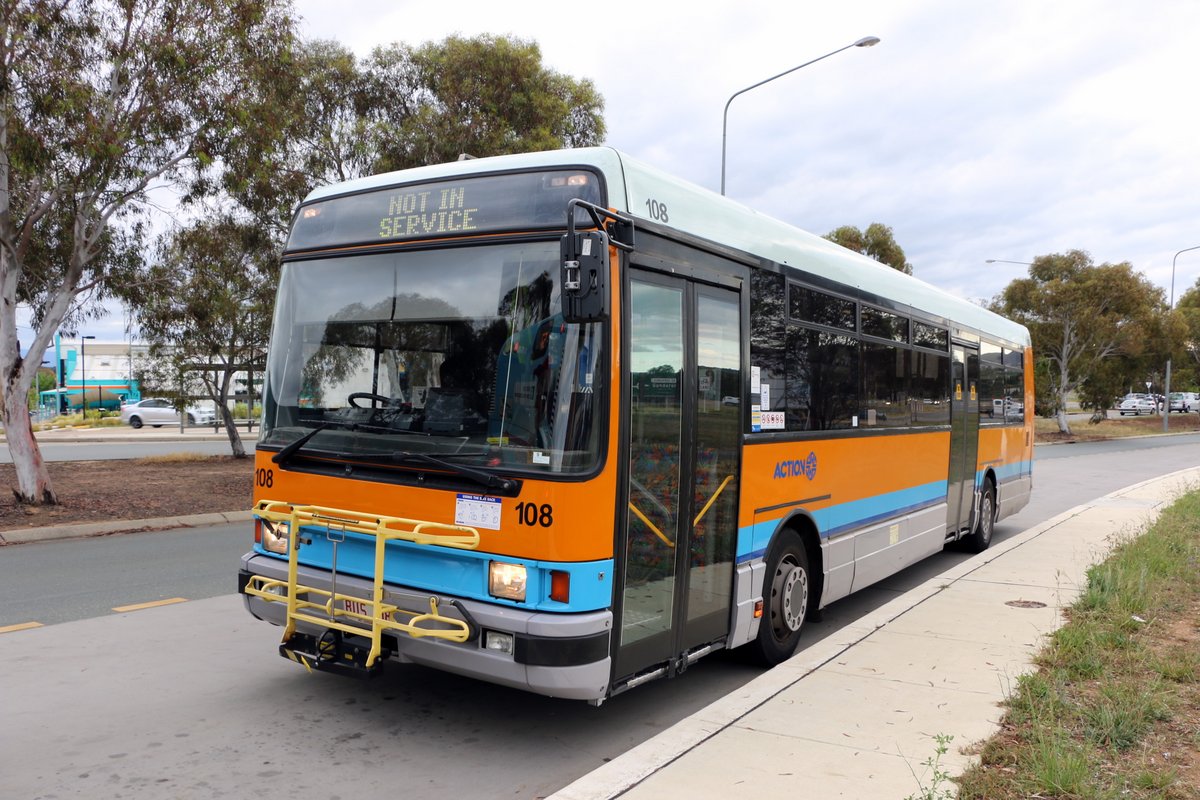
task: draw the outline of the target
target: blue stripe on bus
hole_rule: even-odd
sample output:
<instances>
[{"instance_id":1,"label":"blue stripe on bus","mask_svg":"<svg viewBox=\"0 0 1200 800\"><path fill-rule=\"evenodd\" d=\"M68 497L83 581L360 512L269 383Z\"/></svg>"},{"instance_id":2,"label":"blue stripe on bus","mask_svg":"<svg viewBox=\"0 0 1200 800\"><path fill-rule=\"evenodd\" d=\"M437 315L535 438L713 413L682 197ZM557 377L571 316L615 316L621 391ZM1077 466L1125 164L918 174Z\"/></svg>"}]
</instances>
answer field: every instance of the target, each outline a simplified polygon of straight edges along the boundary
<instances>
[{"instance_id":1,"label":"blue stripe on bus","mask_svg":"<svg viewBox=\"0 0 1200 800\"><path fill-rule=\"evenodd\" d=\"M992 468L996 475L999 482L1003 483L1031 474L1032 464L1031 460L999 465ZM984 473L982 469L977 476L977 481L982 481Z\"/></svg>"},{"instance_id":2,"label":"blue stripe on bus","mask_svg":"<svg viewBox=\"0 0 1200 800\"><path fill-rule=\"evenodd\" d=\"M434 594L443 594L529 610L566 613L599 610L611 607L613 592L613 559L587 562L548 562L431 546L416 545L406 542L389 542L384 571L385 583ZM337 559L338 572L369 579L374 574L374 537L346 532L345 541L338 544ZM518 602L494 597L488 591L489 564L491 560L524 565L527 571L526 602ZM303 545L300 551L301 564L329 571L333 562L333 548L323 528L305 528L302 533L312 543ZM550 570L566 572L570 575L569 603L550 600ZM256 545L257 552L285 560L282 556L265 552L260 545Z\"/></svg>"},{"instance_id":3,"label":"blue stripe on bus","mask_svg":"<svg viewBox=\"0 0 1200 800\"><path fill-rule=\"evenodd\" d=\"M947 481L936 481L927 484L832 506L810 512L823 539L843 532L870 525L875 522L913 512L945 501L947 490ZM763 557L780 520L775 518L739 530L736 562L741 562Z\"/></svg>"},{"instance_id":4,"label":"blue stripe on bus","mask_svg":"<svg viewBox=\"0 0 1200 800\"><path fill-rule=\"evenodd\" d=\"M823 539L929 507L945 501L948 487L948 481L936 481L924 485L828 507L810 512ZM764 556L780 520L776 518L739 529L736 562L740 563ZM1004 483L1031 474L1032 461L1022 461L993 467L999 482ZM975 478L978 486L982 481L986 471L980 470Z\"/></svg>"}]
</instances>

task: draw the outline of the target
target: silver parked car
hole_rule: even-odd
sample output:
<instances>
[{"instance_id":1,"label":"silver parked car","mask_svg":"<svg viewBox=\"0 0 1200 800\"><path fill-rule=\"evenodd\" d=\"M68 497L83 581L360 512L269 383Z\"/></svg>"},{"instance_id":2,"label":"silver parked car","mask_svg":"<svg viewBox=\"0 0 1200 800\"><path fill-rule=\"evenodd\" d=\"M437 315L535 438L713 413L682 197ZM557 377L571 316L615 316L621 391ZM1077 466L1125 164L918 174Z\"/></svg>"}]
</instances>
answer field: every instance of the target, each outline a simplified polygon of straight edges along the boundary
<instances>
[{"instance_id":1,"label":"silver parked car","mask_svg":"<svg viewBox=\"0 0 1200 800\"><path fill-rule=\"evenodd\" d=\"M1140 394L1132 394L1125 397L1120 404L1118 410L1121 416L1129 414L1139 415L1143 413L1152 414L1158 412L1158 406L1156 401L1148 395Z\"/></svg>"},{"instance_id":2,"label":"silver parked car","mask_svg":"<svg viewBox=\"0 0 1200 800\"><path fill-rule=\"evenodd\" d=\"M123 406L121 410L121 420L136 429L149 425L153 427L160 427L166 424L179 424L180 418L179 413L168 400L161 398L149 398ZM186 410L186 421L188 425L201 424L212 424L215 420L215 412L190 405Z\"/></svg>"}]
</instances>

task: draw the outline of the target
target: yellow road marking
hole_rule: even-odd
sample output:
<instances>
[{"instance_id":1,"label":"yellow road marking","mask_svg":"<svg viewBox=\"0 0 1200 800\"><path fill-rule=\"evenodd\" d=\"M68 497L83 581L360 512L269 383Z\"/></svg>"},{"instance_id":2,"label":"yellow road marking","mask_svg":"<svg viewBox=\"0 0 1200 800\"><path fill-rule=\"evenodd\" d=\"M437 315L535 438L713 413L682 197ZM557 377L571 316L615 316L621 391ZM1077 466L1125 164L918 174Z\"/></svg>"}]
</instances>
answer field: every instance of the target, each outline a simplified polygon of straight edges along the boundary
<instances>
[{"instance_id":1,"label":"yellow road marking","mask_svg":"<svg viewBox=\"0 0 1200 800\"><path fill-rule=\"evenodd\" d=\"M186 598L177 597L162 600L116 607L111 610L116 612L127 612L180 603L187 602Z\"/></svg>"},{"instance_id":2,"label":"yellow road marking","mask_svg":"<svg viewBox=\"0 0 1200 800\"><path fill-rule=\"evenodd\" d=\"M0 627L0 634L42 627L42 623L36 622L28 622L24 623Z\"/></svg>"}]
</instances>

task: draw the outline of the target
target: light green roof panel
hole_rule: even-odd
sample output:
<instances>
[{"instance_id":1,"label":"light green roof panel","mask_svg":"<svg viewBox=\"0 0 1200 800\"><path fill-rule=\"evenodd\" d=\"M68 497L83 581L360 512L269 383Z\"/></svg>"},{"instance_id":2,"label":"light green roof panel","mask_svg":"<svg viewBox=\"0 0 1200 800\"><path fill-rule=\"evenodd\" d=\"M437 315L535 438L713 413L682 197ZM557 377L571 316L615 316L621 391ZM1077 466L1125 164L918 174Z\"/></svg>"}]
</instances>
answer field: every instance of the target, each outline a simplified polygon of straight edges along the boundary
<instances>
[{"instance_id":1,"label":"light green roof panel","mask_svg":"<svg viewBox=\"0 0 1200 800\"><path fill-rule=\"evenodd\" d=\"M1029 345L1029 335L1024 327L977 305L818 236L789 225L708 190L682 180L623 155L622 160L627 191L626 211L633 216L646 218L653 203L665 208L671 226L778 263L787 265L941 316L958 323L1024 345Z\"/></svg>"},{"instance_id":2,"label":"light green roof panel","mask_svg":"<svg viewBox=\"0 0 1200 800\"><path fill-rule=\"evenodd\" d=\"M501 171L557 168L565 166L591 166L605 176L611 206L639 219L653 219L685 232L899 302L968 327L1028 346L1030 337L1024 327L979 306L898 271L696 185L680 179L606 146L473 159L382 174L315 189L306 201L407 183L443 180L451 177Z\"/></svg>"}]
</instances>

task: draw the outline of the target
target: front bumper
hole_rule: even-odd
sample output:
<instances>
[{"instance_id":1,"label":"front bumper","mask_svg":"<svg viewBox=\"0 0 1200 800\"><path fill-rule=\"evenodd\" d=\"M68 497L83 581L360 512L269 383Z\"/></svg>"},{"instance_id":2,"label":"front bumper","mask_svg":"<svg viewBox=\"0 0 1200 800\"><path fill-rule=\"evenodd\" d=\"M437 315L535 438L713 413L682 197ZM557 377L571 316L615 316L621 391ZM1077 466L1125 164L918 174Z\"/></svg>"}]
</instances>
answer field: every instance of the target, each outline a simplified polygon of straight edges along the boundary
<instances>
[{"instance_id":1,"label":"front bumper","mask_svg":"<svg viewBox=\"0 0 1200 800\"><path fill-rule=\"evenodd\" d=\"M391 657L402 662L416 663L474 678L553 697L599 701L608 695L611 674L610 641L613 615L608 610L567 614L533 612L459 598L437 597L442 615L462 617L474 634L465 642L397 634L386 636ZM288 566L286 561L252 552L243 555L238 587L248 611L257 618L283 627L286 623L287 603L270 601L245 593L253 575L286 583ZM430 606L430 593L385 583L386 602L414 614L426 613ZM335 588L339 595L367 600L372 596L372 581L338 573ZM330 571L299 565L298 584L327 592L335 589ZM508 633L515 637L512 655L484 648L485 631ZM318 637L324 632L320 625L299 621L296 626L297 632Z\"/></svg>"}]
</instances>

